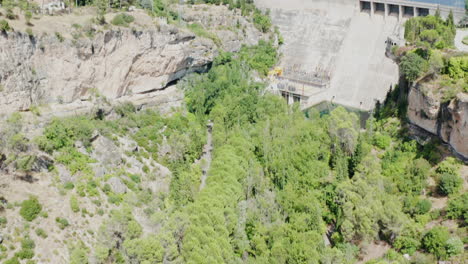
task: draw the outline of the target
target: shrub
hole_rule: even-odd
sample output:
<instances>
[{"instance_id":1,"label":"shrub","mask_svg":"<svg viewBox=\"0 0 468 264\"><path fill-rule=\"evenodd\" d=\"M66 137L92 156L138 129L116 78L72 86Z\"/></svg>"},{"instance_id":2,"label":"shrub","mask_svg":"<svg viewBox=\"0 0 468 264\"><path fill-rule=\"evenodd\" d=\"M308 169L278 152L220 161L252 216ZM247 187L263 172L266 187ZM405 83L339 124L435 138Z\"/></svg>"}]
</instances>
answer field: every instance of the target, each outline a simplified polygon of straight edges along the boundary
<instances>
[{"instance_id":1,"label":"shrub","mask_svg":"<svg viewBox=\"0 0 468 264\"><path fill-rule=\"evenodd\" d=\"M12 258L7 260L4 262L2 263L5 264L21 264L17 257L16 256Z\"/></svg>"},{"instance_id":2,"label":"shrub","mask_svg":"<svg viewBox=\"0 0 468 264\"><path fill-rule=\"evenodd\" d=\"M374 145L383 150L387 149L390 146L392 138L388 136L382 134L378 132L374 134Z\"/></svg>"},{"instance_id":3,"label":"shrub","mask_svg":"<svg viewBox=\"0 0 468 264\"><path fill-rule=\"evenodd\" d=\"M16 164L16 169L21 171L28 172L32 170L32 166L33 166L36 160L36 156L32 155L26 155L17 159Z\"/></svg>"},{"instance_id":4,"label":"shrub","mask_svg":"<svg viewBox=\"0 0 468 264\"><path fill-rule=\"evenodd\" d=\"M2 32L6 32L11 30L11 28L9 24L6 20L2 19L1 21L0 19L0 31Z\"/></svg>"},{"instance_id":5,"label":"shrub","mask_svg":"<svg viewBox=\"0 0 468 264\"><path fill-rule=\"evenodd\" d=\"M7 222L7 221L6 217L0 217L0 226L2 226L6 224Z\"/></svg>"},{"instance_id":6,"label":"shrub","mask_svg":"<svg viewBox=\"0 0 468 264\"><path fill-rule=\"evenodd\" d=\"M59 226L59 228L63 230L64 229L69 226L69 223L67 219L59 217L58 217L55 219L57 223Z\"/></svg>"},{"instance_id":7,"label":"shrub","mask_svg":"<svg viewBox=\"0 0 468 264\"><path fill-rule=\"evenodd\" d=\"M75 187L73 183L72 182L68 182L64 184L64 188L68 190L71 190Z\"/></svg>"},{"instance_id":8,"label":"shrub","mask_svg":"<svg viewBox=\"0 0 468 264\"><path fill-rule=\"evenodd\" d=\"M45 239L45 238L49 237L48 236L45 230L41 228L37 228L35 231L37 236L38 236Z\"/></svg>"},{"instance_id":9,"label":"shrub","mask_svg":"<svg viewBox=\"0 0 468 264\"><path fill-rule=\"evenodd\" d=\"M135 20L133 16L123 13L117 15L112 19L111 23L114 25L119 26L127 26Z\"/></svg>"},{"instance_id":10,"label":"shrub","mask_svg":"<svg viewBox=\"0 0 468 264\"><path fill-rule=\"evenodd\" d=\"M128 116L136 112L136 107L130 102L126 102L120 104L115 107L115 112L122 117Z\"/></svg>"},{"instance_id":11,"label":"shrub","mask_svg":"<svg viewBox=\"0 0 468 264\"><path fill-rule=\"evenodd\" d=\"M26 11L24 15L25 17L26 22L29 26L30 25L30 21L32 17L32 12L28 10L29 11Z\"/></svg>"},{"instance_id":12,"label":"shrub","mask_svg":"<svg viewBox=\"0 0 468 264\"><path fill-rule=\"evenodd\" d=\"M23 201L21 205L20 214L25 220L30 221L34 220L42 210L42 206L41 205L36 197L30 197L30 199Z\"/></svg>"},{"instance_id":13,"label":"shrub","mask_svg":"<svg viewBox=\"0 0 468 264\"><path fill-rule=\"evenodd\" d=\"M57 32L55 32L55 34L56 38L60 41L58 42L63 42L64 40L64 38L61 33Z\"/></svg>"},{"instance_id":14,"label":"shrub","mask_svg":"<svg viewBox=\"0 0 468 264\"><path fill-rule=\"evenodd\" d=\"M466 192L461 195L452 199L449 200L448 203L446 211L447 213L447 217L453 219L458 219L466 221L468 218L468 192L467 194Z\"/></svg>"},{"instance_id":15,"label":"shrub","mask_svg":"<svg viewBox=\"0 0 468 264\"><path fill-rule=\"evenodd\" d=\"M72 195L70 198L70 206L72 211L76 213L79 212L80 208L79 207L79 203L77 198L75 197L77 196Z\"/></svg>"},{"instance_id":16,"label":"shrub","mask_svg":"<svg viewBox=\"0 0 468 264\"><path fill-rule=\"evenodd\" d=\"M449 157L447 158L439 164L439 166L436 170L437 173L441 174L445 174L445 173L449 174L458 175L460 167L460 166L455 158L451 157Z\"/></svg>"},{"instance_id":17,"label":"shrub","mask_svg":"<svg viewBox=\"0 0 468 264\"><path fill-rule=\"evenodd\" d=\"M398 236L393 245L396 249L400 250L401 253L406 254L413 255L420 246L420 242L417 240L411 237L402 236Z\"/></svg>"},{"instance_id":18,"label":"shrub","mask_svg":"<svg viewBox=\"0 0 468 264\"><path fill-rule=\"evenodd\" d=\"M427 62L420 56L413 52L406 55L401 59L400 68L404 74L407 80L411 82L416 80L423 72L426 67Z\"/></svg>"},{"instance_id":19,"label":"shrub","mask_svg":"<svg viewBox=\"0 0 468 264\"><path fill-rule=\"evenodd\" d=\"M460 254L462 253L464 249L464 245L460 238L456 237L452 237L448 239L445 246L446 248L448 258L449 257L455 256Z\"/></svg>"},{"instance_id":20,"label":"shrub","mask_svg":"<svg viewBox=\"0 0 468 264\"><path fill-rule=\"evenodd\" d=\"M416 205L416 213L419 214L425 214L429 212L432 206L432 204L429 200L425 199L422 199L421 201L420 199Z\"/></svg>"},{"instance_id":21,"label":"shrub","mask_svg":"<svg viewBox=\"0 0 468 264\"><path fill-rule=\"evenodd\" d=\"M258 10L254 13L253 20L254 24L257 29L264 33L268 32L270 29L272 25L270 17L268 15L264 15Z\"/></svg>"},{"instance_id":22,"label":"shrub","mask_svg":"<svg viewBox=\"0 0 468 264\"><path fill-rule=\"evenodd\" d=\"M444 174L440 177L438 189L440 193L444 195L448 195L453 194L458 192L462 185L463 181L458 175L448 174Z\"/></svg>"},{"instance_id":23,"label":"shrub","mask_svg":"<svg viewBox=\"0 0 468 264\"><path fill-rule=\"evenodd\" d=\"M27 237L25 237L21 242L21 247L24 249L34 249L35 247L35 243L31 238Z\"/></svg>"},{"instance_id":24,"label":"shrub","mask_svg":"<svg viewBox=\"0 0 468 264\"><path fill-rule=\"evenodd\" d=\"M15 252L15 256L19 258L20 259L32 259L34 256L34 251L30 249L23 249L21 250L16 253Z\"/></svg>"},{"instance_id":25,"label":"shrub","mask_svg":"<svg viewBox=\"0 0 468 264\"><path fill-rule=\"evenodd\" d=\"M206 30L201 24L197 23L192 23L187 26L189 30L190 30L196 35L203 38L211 39L216 45L220 45L222 43L217 35Z\"/></svg>"},{"instance_id":26,"label":"shrub","mask_svg":"<svg viewBox=\"0 0 468 264\"><path fill-rule=\"evenodd\" d=\"M35 244L33 240L28 237L26 237L21 241L21 245L22 249L19 252L15 253L15 257L17 257L20 259L32 259L34 256L34 252Z\"/></svg>"},{"instance_id":27,"label":"shrub","mask_svg":"<svg viewBox=\"0 0 468 264\"><path fill-rule=\"evenodd\" d=\"M447 256L446 247L446 242L448 241L449 237L449 233L447 228L445 227L438 226L433 228L425 234L422 240L422 243L425 250L429 252L434 254L437 258L442 259L446 257Z\"/></svg>"}]
</instances>

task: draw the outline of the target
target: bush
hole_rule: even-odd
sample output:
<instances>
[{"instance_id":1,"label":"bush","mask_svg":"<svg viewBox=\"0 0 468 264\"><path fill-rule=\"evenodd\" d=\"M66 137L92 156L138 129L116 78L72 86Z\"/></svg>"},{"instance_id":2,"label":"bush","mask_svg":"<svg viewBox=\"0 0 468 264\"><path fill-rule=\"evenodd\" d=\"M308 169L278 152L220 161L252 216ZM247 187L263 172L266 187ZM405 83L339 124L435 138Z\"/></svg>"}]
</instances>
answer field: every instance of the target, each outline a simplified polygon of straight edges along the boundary
<instances>
[{"instance_id":1,"label":"bush","mask_svg":"<svg viewBox=\"0 0 468 264\"><path fill-rule=\"evenodd\" d=\"M254 13L253 20L254 24L257 29L264 33L268 32L270 29L272 25L270 17L268 15L264 15L258 10Z\"/></svg>"},{"instance_id":2,"label":"bush","mask_svg":"<svg viewBox=\"0 0 468 264\"><path fill-rule=\"evenodd\" d=\"M115 107L115 111L119 116L124 117L129 116L134 113L136 112L136 107L130 102L126 102L120 104Z\"/></svg>"},{"instance_id":3,"label":"bush","mask_svg":"<svg viewBox=\"0 0 468 264\"><path fill-rule=\"evenodd\" d=\"M11 30L11 28L9 24L6 20L2 19L1 21L0 19L0 31L2 32L6 32Z\"/></svg>"},{"instance_id":4,"label":"bush","mask_svg":"<svg viewBox=\"0 0 468 264\"><path fill-rule=\"evenodd\" d=\"M239 54L240 58L248 63L251 69L257 70L261 75L266 76L270 68L271 68L276 64L277 60L277 52L275 48L271 42L267 42L262 40L260 40L257 46L253 46L247 47L248 46L243 46Z\"/></svg>"},{"instance_id":5,"label":"bush","mask_svg":"<svg viewBox=\"0 0 468 264\"><path fill-rule=\"evenodd\" d=\"M69 223L67 219L59 217L58 217L55 219L57 223L59 226L59 228L63 230L64 229L69 226Z\"/></svg>"},{"instance_id":6,"label":"bush","mask_svg":"<svg viewBox=\"0 0 468 264\"><path fill-rule=\"evenodd\" d=\"M70 198L70 206L72 211L76 213L79 212L80 208L79 207L79 203L77 198L75 197L77 196L72 195Z\"/></svg>"},{"instance_id":7,"label":"bush","mask_svg":"<svg viewBox=\"0 0 468 264\"><path fill-rule=\"evenodd\" d=\"M220 45L221 43L221 42L217 35L206 30L201 24L197 23L192 23L187 26L187 28L193 32L196 35L203 38L211 39L216 45Z\"/></svg>"},{"instance_id":8,"label":"bush","mask_svg":"<svg viewBox=\"0 0 468 264\"><path fill-rule=\"evenodd\" d=\"M3 264L21 264L17 257L16 256L12 258L8 260L7 259L4 263L3 261Z\"/></svg>"},{"instance_id":9,"label":"bush","mask_svg":"<svg viewBox=\"0 0 468 264\"><path fill-rule=\"evenodd\" d=\"M36 160L36 156L32 155L26 155L17 159L16 164L16 169L20 171L27 172L31 171L34 164Z\"/></svg>"},{"instance_id":10,"label":"bush","mask_svg":"<svg viewBox=\"0 0 468 264\"><path fill-rule=\"evenodd\" d=\"M436 170L437 173L442 174L449 174L458 175L460 167L460 166L455 158L451 157L447 157L444 161L441 162Z\"/></svg>"},{"instance_id":11,"label":"bush","mask_svg":"<svg viewBox=\"0 0 468 264\"><path fill-rule=\"evenodd\" d=\"M438 226L433 228L423 236L422 242L424 249L429 252L434 254L437 258L442 259L446 258L447 254L446 249L446 242L448 241L449 237L449 233L447 228L445 227Z\"/></svg>"},{"instance_id":12,"label":"bush","mask_svg":"<svg viewBox=\"0 0 468 264\"><path fill-rule=\"evenodd\" d=\"M20 214L25 220L30 221L34 220L42 210L42 206L41 205L36 197L30 197L30 199L23 201L21 205Z\"/></svg>"},{"instance_id":13,"label":"bush","mask_svg":"<svg viewBox=\"0 0 468 264\"><path fill-rule=\"evenodd\" d=\"M22 249L34 249L35 247L35 243L31 238L27 237L26 237L21 241L21 245Z\"/></svg>"},{"instance_id":14,"label":"bush","mask_svg":"<svg viewBox=\"0 0 468 264\"><path fill-rule=\"evenodd\" d=\"M426 67L427 63L422 57L417 54L413 52L406 55L401 59L400 68L401 70L404 74L407 80L411 82L416 80L423 72Z\"/></svg>"},{"instance_id":15,"label":"bush","mask_svg":"<svg viewBox=\"0 0 468 264\"><path fill-rule=\"evenodd\" d=\"M45 230L41 228L37 228L35 231L37 236L38 236L45 239L45 238L49 237L48 236Z\"/></svg>"},{"instance_id":16,"label":"bush","mask_svg":"<svg viewBox=\"0 0 468 264\"><path fill-rule=\"evenodd\" d=\"M378 132L374 134L374 145L383 150L387 149L390 146L392 138L388 136L382 134Z\"/></svg>"},{"instance_id":17,"label":"bush","mask_svg":"<svg viewBox=\"0 0 468 264\"><path fill-rule=\"evenodd\" d=\"M19 252L15 253L15 257L17 257L20 259L32 259L34 256L34 252L35 244L33 240L28 237L26 237L21 241L21 245L22 249Z\"/></svg>"},{"instance_id":18,"label":"bush","mask_svg":"<svg viewBox=\"0 0 468 264\"><path fill-rule=\"evenodd\" d=\"M417 239L411 238L413 237L399 236L395 241L393 245L397 249L402 253L412 255L420 247L420 243Z\"/></svg>"},{"instance_id":19,"label":"bush","mask_svg":"<svg viewBox=\"0 0 468 264\"><path fill-rule=\"evenodd\" d=\"M117 15L112 19L111 23L114 25L119 26L127 26L135 20L133 16L123 13Z\"/></svg>"},{"instance_id":20,"label":"bush","mask_svg":"<svg viewBox=\"0 0 468 264\"><path fill-rule=\"evenodd\" d=\"M438 187L439 191L442 195L448 195L453 194L458 192L462 185L463 181L458 175L448 174L443 174L440 178Z\"/></svg>"},{"instance_id":21,"label":"bush","mask_svg":"<svg viewBox=\"0 0 468 264\"><path fill-rule=\"evenodd\" d=\"M26 11L24 15L25 17L26 22L29 26L30 25L30 21L32 17L32 12L28 10L29 11Z\"/></svg>"},{"instance_id":22,"label":"bush","mask_svg":"<svg viewBox=\"0 0 468 264\"><path fill-rule=\"evenodd\" d=\"M468 193L463 193L463 194L459 196L449 200L448 203L446 211L447 213L447 217L451 219L458 219L463 220L466 222L468 218Z\"/></svg>"},{"instance_id":23,"label":"bush","mask_svg":"<svg viewBox=\"0 0 468 264\"><path fill-rule=\"evenodd\" d=\"M72 190L75 186L74 187L74 183L70 182L68 182L64 184L64 188L68 190Z\"/></svg>"},{"instance_id":24,"label":"bush","mask_svg":"<svg viewBox=\"0 0 468 264\"><path fill-rule=\"evenodd\" d=\"M447 240L446 245L447 256L450 257L458 255L462 253L464 249L464 245L460 238L456 237L452 237Z\"/></svg>"},{"instance_id":25,"label":"bush","mask_svg":"<svg viewBox=\"0 0 468 264\"><path fill-rule=\"evenodd\" d=\"M63 42L64 40L64 38L61 33L57 32L55 32L55 34L56 38L60 41L58 42Z\"/></svg>"}]
</instances>

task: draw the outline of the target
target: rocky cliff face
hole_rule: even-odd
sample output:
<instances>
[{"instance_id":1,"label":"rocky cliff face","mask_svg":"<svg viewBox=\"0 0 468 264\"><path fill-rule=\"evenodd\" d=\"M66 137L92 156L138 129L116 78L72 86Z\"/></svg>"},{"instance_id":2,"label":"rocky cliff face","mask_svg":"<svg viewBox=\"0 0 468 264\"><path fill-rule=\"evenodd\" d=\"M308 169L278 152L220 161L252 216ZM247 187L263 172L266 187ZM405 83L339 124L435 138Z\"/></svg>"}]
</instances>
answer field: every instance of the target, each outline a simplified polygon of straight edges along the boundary
<instances>
[{"instance_id":1,"label":"rocky cliff face","mask_svg":"<svg viewBox=\"0 0 468 264\"><path fill-rule=\"evenodd\" d=\"M56 103L70 103L77 100L85 100L90 96L97 93L109 99L114 99L130 95L146 93L162 89L171 82L180 78L189 72L203 71L212 60L216 52L216 48L213 42L207 39L197 38L191 33L184 32L174 27L166 26L158 30L135 31L128 29L116 31L112 30L97 34L93 39L66 40L62 42L55 36L30 37L26 34L16 33L10 33L0 36L0 83L2 87L0 94L0 108L5 112L29 109L32 105Z\"/></svg>"},{"instance_id":2,"label":"rocky cliff face","mask_svg":"<svg viewBox=\"0 0 468 264\"><path fill-rule=\"evenodd\" d=\"M16 111L26 111L36 105L48 105L52 112L66 113L76 110L88 109L95 103L90 100L95 96L103 96L112 102L125 100L139 104L168 105L164 107L178 106L183 98L182 93L171 88L169 94L166 88L174 82L189 73L206 71L219 49L230 51L238 51L242 44L256 44L260 39L268 37L260 32L247 19L223 6L210 6L202 5L192 7L180 6L183 22L180 27L157 22L158 26L142 27L140 29L116 28L100 31L93 38L65 39L53 34L33 36L18 32L1 33L0 38L0 113L6 114ZM199 23L205 31L214 34L216 43L211 39L199 37L187 29L181 28L192 23Z\"/></svg>"},{"instance_id":3,"label":"rocky cliff face","mask_svg":"<svg viewBox=\"0 0 468 264\"><path fill-rule=\"evenodd\" d=\"M408 117L411 123L433 134L438 136L445 142L451 146L453 150L468 161L468 94L464 93L459 93L456 98L447 103L443 103L435 96L428 93L424 93L422 87L415 85L410 90L408 101Z\"/></svg>"}]
</instances>

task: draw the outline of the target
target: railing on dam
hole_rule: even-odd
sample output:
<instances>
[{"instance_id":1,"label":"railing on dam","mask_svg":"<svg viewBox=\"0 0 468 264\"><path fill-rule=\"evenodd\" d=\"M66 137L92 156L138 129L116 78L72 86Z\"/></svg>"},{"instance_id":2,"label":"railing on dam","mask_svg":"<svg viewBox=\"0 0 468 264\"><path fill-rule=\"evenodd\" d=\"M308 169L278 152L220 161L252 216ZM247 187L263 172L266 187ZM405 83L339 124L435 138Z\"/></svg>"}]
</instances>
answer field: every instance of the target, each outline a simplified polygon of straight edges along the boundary
<instances>
[{"instance_id":1,"label":"railing on dam","mask_svg":"<svg viewBox=\"0 0 468 264\"><path fill-rule=\"evenodd\" d=\"M436 10L439 10L442 15L447 16L451 10L454 15L456 22L463 18L465 12L464 8L461 8L457 5L452 5L452 6L440 4L435 4L434 1L430 1L424 2L424 0L417 1L405 0L359 0L360 6L360 10L363 12L368 12L372 17L376 14L381 14L385 16L397 16L400 20L405 17L426 16L431 14L435 14Z\"/></svg>"}]
</instances>

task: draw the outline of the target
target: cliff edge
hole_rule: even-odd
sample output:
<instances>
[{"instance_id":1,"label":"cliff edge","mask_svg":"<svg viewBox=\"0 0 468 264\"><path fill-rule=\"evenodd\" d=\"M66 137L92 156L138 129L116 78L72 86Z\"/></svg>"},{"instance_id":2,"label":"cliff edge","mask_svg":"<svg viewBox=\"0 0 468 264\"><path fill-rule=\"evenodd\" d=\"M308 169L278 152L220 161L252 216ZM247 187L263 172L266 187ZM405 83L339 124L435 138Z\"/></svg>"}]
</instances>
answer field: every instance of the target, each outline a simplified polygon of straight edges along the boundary
<instances>
[{"instance_id":1,"label":"cliff edge","mask_svg":"<svg viewBox=\"0 0 468 264\"><path fill-rule=\"evenodd\" d=\"M433 94L426 92L421 84L416 83L410 90L408 98L408 118L411 123L437 136L451 146L452 150L465 160L468 160L468 93L458 93L455 98L447 102L443 102Z\"/></svg>"}]
</instances>

